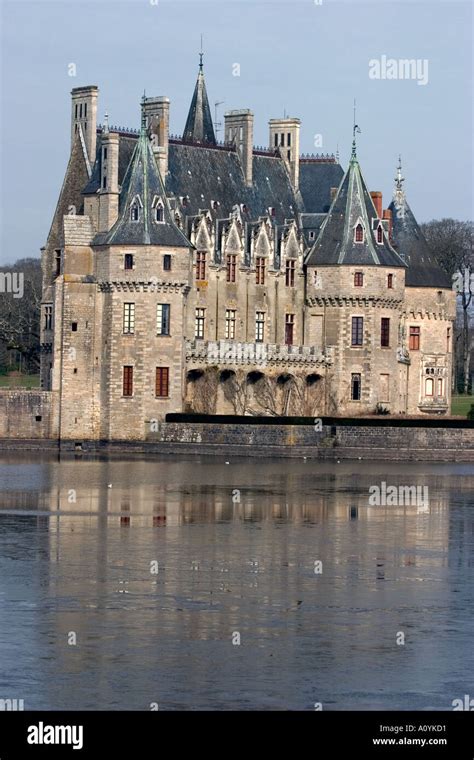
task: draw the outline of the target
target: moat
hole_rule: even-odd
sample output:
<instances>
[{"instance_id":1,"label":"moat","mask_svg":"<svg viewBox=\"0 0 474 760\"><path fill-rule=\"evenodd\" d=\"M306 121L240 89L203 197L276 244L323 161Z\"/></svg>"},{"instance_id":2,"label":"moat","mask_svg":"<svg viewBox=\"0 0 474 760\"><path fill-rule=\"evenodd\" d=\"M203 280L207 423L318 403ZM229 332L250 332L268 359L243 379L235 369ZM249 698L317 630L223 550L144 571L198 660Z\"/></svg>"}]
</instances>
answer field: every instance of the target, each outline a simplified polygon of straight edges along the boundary
<instances>
[{"instance_id":1,"label":"moat","mask_svg":"<svg viewBox=\"0 0 474 760\"><path fill-rule=\"evenodd\" d=\"M170 456L97 458L26 452L0 454L0 647L2 664L0 699L23 699L25 709L192 710L205 709L350 710L451 710L453 700L474 695L473 670L474 466L467 464L374 463ZM429 498L417 505L369 506L369 488L382 484L428 489Z\"/></svg>"}]
</instances>

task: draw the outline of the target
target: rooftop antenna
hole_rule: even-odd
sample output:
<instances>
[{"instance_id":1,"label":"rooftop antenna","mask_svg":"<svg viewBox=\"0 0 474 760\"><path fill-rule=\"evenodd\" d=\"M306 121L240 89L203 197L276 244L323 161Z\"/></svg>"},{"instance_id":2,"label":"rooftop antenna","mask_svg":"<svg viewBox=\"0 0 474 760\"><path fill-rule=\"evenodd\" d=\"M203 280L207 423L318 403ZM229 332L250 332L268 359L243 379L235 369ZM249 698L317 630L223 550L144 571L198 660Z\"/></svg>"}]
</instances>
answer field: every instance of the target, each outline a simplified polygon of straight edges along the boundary
<instances>
[{"instance_id":1,"label":"rooftop antenna","mask_svg":"<svg viewBox=\"0 0 474 760\"><path fill-rule=\"evenodd\" d=\"M217 112L218 106L219 106L225 102L226 101L217 101L214 103L215 111L214 123L216 138L217 140L217 135L220 130L221 125L222 127L222 122L218 121L218 116Z\"/></svg>"},{"instance_id":2,"label":"rooftop antenna","mask_svg":"<svg viewBox=\"0 0 474 760\"><path fill-rule=\"evenodd\" d=\"M353 109L354 113L353 118L353 138L352 147L351 160L357 161L356 142L356 133L362 133L359 127L356 123L356 101L354 98L354 104Z\"/></svg>"}]
</instances>

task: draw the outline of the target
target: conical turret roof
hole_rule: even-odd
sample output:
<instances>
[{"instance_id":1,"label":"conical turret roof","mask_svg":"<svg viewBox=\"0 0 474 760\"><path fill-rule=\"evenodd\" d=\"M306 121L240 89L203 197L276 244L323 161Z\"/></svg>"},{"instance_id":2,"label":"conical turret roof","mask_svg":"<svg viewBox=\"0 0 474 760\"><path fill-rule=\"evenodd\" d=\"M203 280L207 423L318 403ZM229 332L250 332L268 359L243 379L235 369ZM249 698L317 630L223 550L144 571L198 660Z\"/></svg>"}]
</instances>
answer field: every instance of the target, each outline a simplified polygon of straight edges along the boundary
<instances>
[{"instance_id":1,"label":"conical turret roof","mask_svg":"<svg viewBox=\"0 0 474 760\"><path fill-rule=\"evenodd\" d=\"M401 163L399 163L393 199L389 207L392 213L393 227L393 245L407 265L405 282L408 287L430 287L451 288L450 279L438 263L432 253L407 201L403 187L404 179L401 174Z\"/></svg>"},{"instance_id":2,"label":"conical turret roof","mask_svg":"<svg viewBox=\"0 0 474 760\"><path fill-rule=\"evenodd\" d=\"M190 247L190 243L174 221L165 192L161 177L146 130L145 116L142 111L142 121L141 132L123 180L119 203L119 217L109 232L98 234L93 242L96 244L158 245L184 247Z\"/></svg>"},{"instance_id":3,"label":"conical turret roof","mask_svg":"<svg viewBox=\"0 0 474 760\"><path fill-rule=\"evenodd\" d=\"M204 77L202 59L202 53L201 56L198 75L183 135L183 140L193 142L208 144L216 144L216 140L212 120Z\"/></svg>"},{"instance_id":4,"label":"conical turret roof","mask_svg":"<svg viewBox=\"0 0 474 760\"><path fill-rule=\"evenodd\" d=\"M405 267L404 262L392 247L385 232L382 235L382 242L378 242L377 230L380 225L377 212L363 177L356 155L354 140L351 160L347 171L343 178L315 243L310 251L306 260L307 264L313 266L324 264L329 265L344 265ZM356 235L356 227L362 228L362 235Z\"/></svg>"}]
</instances>

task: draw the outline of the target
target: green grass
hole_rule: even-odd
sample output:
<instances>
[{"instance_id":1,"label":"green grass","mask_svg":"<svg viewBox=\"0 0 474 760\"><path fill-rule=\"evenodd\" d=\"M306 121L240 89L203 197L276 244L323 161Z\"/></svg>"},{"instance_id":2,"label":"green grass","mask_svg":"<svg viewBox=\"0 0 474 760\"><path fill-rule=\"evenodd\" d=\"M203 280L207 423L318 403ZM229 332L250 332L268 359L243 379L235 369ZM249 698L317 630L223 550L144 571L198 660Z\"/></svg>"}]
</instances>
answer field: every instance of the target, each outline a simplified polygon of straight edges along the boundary
<instances>
[{"instance_id":1,"label":"green grass","mask_svg":"<svg viewBox=\"0 0 474 760\"><path fill-rule=\"evenodd\" d=\"M0 388L9 389L15 389L19 388L34 389L39 388L40 384L40 380L39 375L4 376L3 374L0 378Z\"/></svg>"},{"instance_id":2,"label":"green grass","mask_svg":"<svg viewBox=\"0 0 474 760\"><path fill-rule=\"evenodd\" d=\"M451 415L457 415L466 417L471 407L474 403L474 395L453 395L452 400Z\"/></svg>"}]
</instances>

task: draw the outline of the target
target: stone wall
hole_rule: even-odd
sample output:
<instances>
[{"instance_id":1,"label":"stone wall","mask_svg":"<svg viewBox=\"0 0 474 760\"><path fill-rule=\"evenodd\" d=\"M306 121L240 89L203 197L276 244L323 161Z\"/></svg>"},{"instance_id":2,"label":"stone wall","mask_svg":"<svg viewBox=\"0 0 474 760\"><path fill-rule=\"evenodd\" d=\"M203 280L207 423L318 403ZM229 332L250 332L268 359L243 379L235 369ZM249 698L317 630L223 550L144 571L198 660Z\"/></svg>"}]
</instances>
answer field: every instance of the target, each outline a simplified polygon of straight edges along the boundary
<instances>
[{"instance_id":1,"label":"stone wall","mask_svg":"<svg viewBox=\"0 0 474 760\"><path fill-rule=\"evenodd\" d=\"M58 406L57 401L58 397L56 393L41 391L9 390L0 390L0 438L9 439L58 439Z\"/></svg>"}]
</instances>

